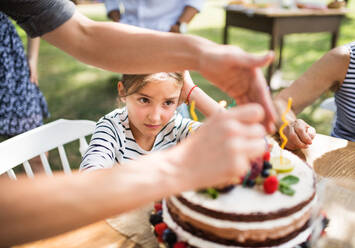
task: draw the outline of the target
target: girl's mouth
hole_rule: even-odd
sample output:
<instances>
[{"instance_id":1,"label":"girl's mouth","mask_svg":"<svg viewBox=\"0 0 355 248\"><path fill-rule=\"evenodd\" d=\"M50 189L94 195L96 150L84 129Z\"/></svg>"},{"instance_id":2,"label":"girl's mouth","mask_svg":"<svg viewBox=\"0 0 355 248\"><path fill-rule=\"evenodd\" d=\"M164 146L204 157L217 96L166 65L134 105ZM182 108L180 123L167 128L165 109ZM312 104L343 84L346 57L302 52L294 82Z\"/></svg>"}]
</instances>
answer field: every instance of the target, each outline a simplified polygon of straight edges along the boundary
<instances>
[{"instance_id":1,"label":"girl's mouth","mask_svg":"<svg viewBox=\"0 0 355 248\"><path fill-rule=\"evenodd\" d=\"M144 124L145 126L152 129L156 129L160 127L160 125L154 125L148 124Z\"/></svg>"}]
</instances>

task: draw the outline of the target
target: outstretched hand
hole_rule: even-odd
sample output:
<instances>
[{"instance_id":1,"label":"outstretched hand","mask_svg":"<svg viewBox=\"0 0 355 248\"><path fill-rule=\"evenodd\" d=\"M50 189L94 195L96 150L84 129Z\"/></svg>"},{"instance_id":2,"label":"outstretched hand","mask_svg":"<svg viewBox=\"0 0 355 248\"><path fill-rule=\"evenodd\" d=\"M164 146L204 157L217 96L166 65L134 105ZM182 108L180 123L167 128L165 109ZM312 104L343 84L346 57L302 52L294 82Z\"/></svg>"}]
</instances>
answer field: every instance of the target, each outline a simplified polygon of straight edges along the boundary
<instances>
[{"instance_id":1,"label":"outstretched hand","mask_svg":"<svg viewBox=\"0 0 355 248\"><path fill-rule=\"evenodd\" d=\"M177 182L179 186L176 191L181 191L216 185L226 183L243 177L250 167L250 161L255 158L261 156L265 151L265 143L264 139L265 131L263 127L259 122L264 118L264 110L257 104L249 104L244 106L235 107L225 111L218 112L210 118L191 136L169 151L172 156L168 156L171 163L175 165L173 169L178 178L183 179Z\"/></svg>"},{"instance_id":2,"label":"outstretched hand","mask_svg":"<svg viewBox=\"0 0 355 248\"><path fill-rule=\"evenodd\" d=\"M273 53L269 53L264 56L258 56L247 53L238 47L225 45L227 46L216 46L215 49L209 49L203 53L200 63L200 70L203 76L220 88L236 100L237 104L258 103L264 108L265 116L263 123L268 132L272 133L275 129L274 124L276 118L276 114L266 82L261 70L259 67L266 66L272 61L274 57Z\"/></svg>"}]
</instances>

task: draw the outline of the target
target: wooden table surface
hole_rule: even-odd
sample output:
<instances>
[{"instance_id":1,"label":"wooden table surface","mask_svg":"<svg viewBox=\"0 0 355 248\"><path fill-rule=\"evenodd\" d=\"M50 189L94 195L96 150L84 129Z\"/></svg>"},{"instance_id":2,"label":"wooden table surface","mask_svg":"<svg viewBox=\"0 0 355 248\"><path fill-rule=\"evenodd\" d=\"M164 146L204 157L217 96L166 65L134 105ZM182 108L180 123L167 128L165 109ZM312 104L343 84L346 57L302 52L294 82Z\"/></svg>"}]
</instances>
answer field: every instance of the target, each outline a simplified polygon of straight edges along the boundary
<instances>
[{"instance_id":1,"label":"wooden table surface","mask_svg":"<svg viewBox=\"0 0 355 248\"><path fill-rule=\"evenodd\" d=\"M271 80L271 77L275 70L280 70L282 66L282 58L284 42L284 37L289 34L306 33L313 33L326 32L331 35L330 44L330 48L335 48L339 35L339 29L342 20L348 10L344 8L340 9L325 9L321 10L307 9L299 9L267 8L258 8L241 5L227 5L225 8L226 14L226 18L223 36L223 44L229 44L229 31L230 27L237 27L268 34L270 36L269 47L270 50L275 51L275 59L268 67L266 78L269 84Z\"/></svg>"},{"instance_id":2,"label":"wooden table surface","mask_svg":"<svg viewBox=\"0 0 355 248\"><path fill-rule=\"evenodd\" d=\"M226 6L227 11L228 10L241 11L246 12L249 14L263 15L273 17L280 17L285 16L283 17L294 16L310 16L315 15L313 16L325 15L329 16L334 15L343 15L349 12L350 11L346 8L334 9L301 9L297 8L293 9L277 8L258 8L239 5L230 5Z\"/></svg>"},{"instance_id":3,"label":"wooden table surface","mask_svg":"<svg viewBox=\"0 0 355 248\"><path fill-rule=\"evenodd\" d=\"M323 176L337 178L341 178L340 185L347 177L346 187L351 188L355 197L355 142L348 142L348 141L318 134L309 148L298 152L297 155L306 160L309 164L314 165L316 172L320 173ZM51 238L15 247L17 248L57 248L83 248L81 247L90 248L102 247L109 248L136 248L141 247L114 229L105 221L100 221L100 222L78 229L74 231ZM354 222L354 229L355 227L355 220Z\"/></svg>"}]
</instances>

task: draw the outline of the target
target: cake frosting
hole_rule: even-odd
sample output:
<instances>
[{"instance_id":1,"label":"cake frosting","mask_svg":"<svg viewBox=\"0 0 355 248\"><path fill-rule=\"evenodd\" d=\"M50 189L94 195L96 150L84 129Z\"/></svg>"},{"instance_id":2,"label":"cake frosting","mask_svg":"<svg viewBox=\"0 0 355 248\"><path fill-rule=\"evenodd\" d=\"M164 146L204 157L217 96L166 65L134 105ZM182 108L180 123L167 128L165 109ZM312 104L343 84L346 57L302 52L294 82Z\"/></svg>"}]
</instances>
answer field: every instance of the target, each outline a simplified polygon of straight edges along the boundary
<instances>
[{"instance_id":1,"label":"cake frosting","mask_svg":"<svg viewBox=\"0 0 355 248\"><path fill-rule=\"evenodd\" d=\"M284 194L278 190L271 194L267 194L262 190L260 185L253 187L236 186L227 193L219 194L218 199L213 199L207 195L194 191L185 192L180 195L167 198L163 202L163 219L169 228L175 232L178 241L182 241L193 247L207 248L212 247L228 248L239 247L293 247L305 241L310 234L309 222L311 215L312 207L316 202L315 179L312 168L295 155L287 151L282 151L282 156L290 160L293 166L293 170L287 173L281 173L276 176L279 180L290 175L299 179L298 183L291 186L295 193L291 196ZM271 151L271 156L279 157L282 150L275 144Z\"/></svg>"}]
</instances>

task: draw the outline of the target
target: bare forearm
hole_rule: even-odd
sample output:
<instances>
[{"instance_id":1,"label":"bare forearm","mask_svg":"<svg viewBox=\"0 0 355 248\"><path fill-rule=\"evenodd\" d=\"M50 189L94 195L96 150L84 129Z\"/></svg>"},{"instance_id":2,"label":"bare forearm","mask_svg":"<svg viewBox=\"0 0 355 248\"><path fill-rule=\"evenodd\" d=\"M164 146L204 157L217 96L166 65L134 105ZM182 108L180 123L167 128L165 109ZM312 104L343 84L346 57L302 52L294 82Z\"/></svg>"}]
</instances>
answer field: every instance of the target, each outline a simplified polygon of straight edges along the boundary
<instances>
[{"instance_id":1,"label":"bare forearm","mask_svg":"<svg viewBox=\"0 0 355 248\"><path fill-rule=\"evenodd\" d=\"M196 103L196 107L204 116L208 117L219 111L223 109L216 101L209 96L201 89L197 87L192 91L190 98L190 103L193 99Z\"/></svg>"},{"instance_id":2,"label":"bare forearm","mask_svg":"<svg viewBox=\"0 0 355 248\"><path fill-rule=\"evenodd\" d=\"M108 70L125 73L148 73L164 71L180 71L184 69L199 70L201 47L208 48L208 46L214 47L215 44L199 37L191 36L185 36L148 30L117 23L94 22L76 12L71 19L55 30L43 36L46 40L80 60L86 63Z\"/></svg>"},{"instance_id":3,"label":"bare forearm","mask_svg":"<svg viewBox=\"0 0 355 248\"><path fill-rule=\"evenodd\" d=\"M33 39L29 37L27 37L27 42L28 40L27 47L28 60L34 62L32 63L36 63L38 62L38 58L40 43L40 38L35 38Z\"/></svg>"},{"instance_id":4,"label":"bare forearm","mask_svg":"<svg viewBox=\"0 0 355 248\"><path fill-rule=\"evenodd\" d=\"M12 245L44 238L65 232L141 206L154 200L176 192L176 186L172 176L168 176L170 167L166 163L162 154L157 154L133 162L128 166L121 166L109 170L97 171L90 173L76 173L72 176L56 175L55 178L38 177L34 180L21 178L17 181L8 182L8 180L0 181L0 187L8 189L0 195L0 247L7 247ZM140 197L133 197L139 192Z\"/></svg>"},{"instance_id":5,"label":"bare forearm","mask_svg":"<svg viewBox=\"0 0 355 248\"><path fill-rule=\"evenodd\" d=\"M293 108L296 114L300 113L304 108L311 104L325 92L335 86L340 87L346 75L347 69L349 63L350 57L348 50L344 47L338 47L325 54L321 59L317 61L298 79L289 87L281 91L277 97L276 95L276 100L280 99L287 102L288 97L293 97Z\"/></svg>"},{"instance_id":6,"label":"bare forearm","mask_svg":"<svg viewBox=\"0 0 355 248\"><path fill-rule=\"evenodd\" d=\"M283 123L282 119L281 118L284 112L286 111L288 102L288 97L279 96L275 99L274 104L275 105L278 115L278 117L276 121L276 127L279 128L280 128ZM295 121L296 121L297 118L295 113L293 107L291 107L291 110L287 113L285 117L288 122L291 123Z\"/></svg>"},{"instance_id":7,"label":"bare forearm","mask_svg":"<svg viewBox=\"0 0 355 248\"><path fill-rule=\"evenodd\" d=\"M189 23L198 12L198 10L190 6L185 6L185 7L182 14L180 15L179 20L181 22Z\"/></svg>"}]
</instances>

